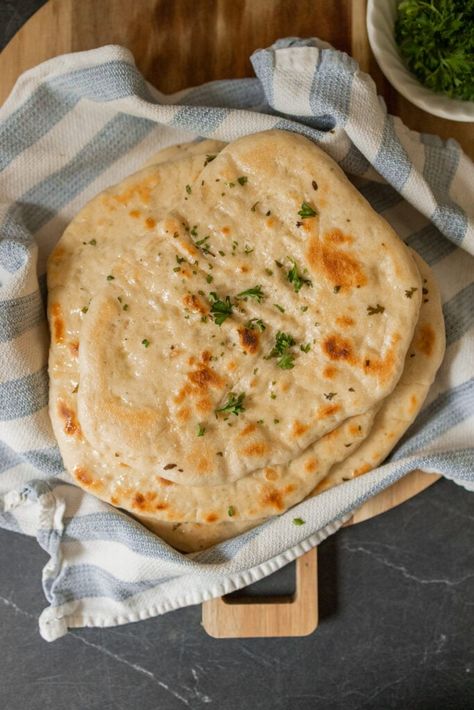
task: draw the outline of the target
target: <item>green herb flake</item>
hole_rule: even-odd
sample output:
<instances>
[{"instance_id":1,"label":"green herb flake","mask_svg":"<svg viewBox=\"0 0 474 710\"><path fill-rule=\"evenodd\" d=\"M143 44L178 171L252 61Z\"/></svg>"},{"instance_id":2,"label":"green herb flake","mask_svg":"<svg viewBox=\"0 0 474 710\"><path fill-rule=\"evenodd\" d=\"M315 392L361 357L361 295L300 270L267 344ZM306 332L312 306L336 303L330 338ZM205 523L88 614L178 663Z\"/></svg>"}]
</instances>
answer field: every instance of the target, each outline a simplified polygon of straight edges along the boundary
<instances>
[{"instance_id":1,"label":"green herb flake","mask_svg":"<svg viewBox=\"0 0 474 710\"><path fill-rule=\"evenodd\" d=\"M294 357L295 356L290 353L286 353L277 361L277 365L279 368L284 370L289 369L293 369L294 367Z\"/></svg>"},{"instance_id":2,"label":"green herb flake","mask_svg":"<svg viewBox=\"0 0 474 710\"><path fill-rule=\"evenodd\" d=\"M197 426L197 431L196 433L197 437L201 437L205 435L206 429L201 423L198 423Z\"/></svg>"},{"instance_id":3,"label":"green herb flake","mask_svg":"<svg viewBox=\"0 0 474 710\"><path fill-rule=\"evenodd\" d=\"M187 184L185 189L186 189L187 194L190 195L192 193L192 189L190 185L188 184Z\"/></svg>"},{"instance_id":4,"label":"green herb flake","mask_svg":"<svg viewBox=\"0 0 474 710\"><path fill-rule=\"evenodd\" d=\"M269 210L267 211L265 216L267 216L267 217L271 216L271 211Z\"/></svg>"},{"instance_id":5,"label":"green herb flake","mask_svg":"<svg viewBox=\"0 0 474 710\"><path fill-rule=\"evenodd\" d=\"M109 274L110 275L106 275L108 276L106 277L108 281L114 280L116 278L113 275Z\"/></svg>"},{"instance_id":6,"label":"green herb flake","mask_svg":"<svg viewBox=\"0 0 474 710\"><path fill-rule=\"evenodd\" d=\"M128 311L129 309L129 304L125 304L122 306L122 310L124 311Z\"/></svg>"},{"instance_id":7,"label":"green herb flake","mask_svg":"<svg viewBox=\"0 0 474 710\"><path fill-rule=\"evenodd\" d=\"M251 208L251 211L253 212L257 211L256 210L257 205L261 202L260 201L256 201L258 202L255 202Z\"/></svg>"},{"instance_id":8,"label":"green herb flake","mask_svg":"<svg viewBox=\"0 0 474 710\"><path fill-rule=\"evenodd\" d=\"M275 263L278 268L282 268L283 267L283 263L277 260L275 260Z\"/></svg>"},{"instance_id":9,"label":"green herb flake","mask_svg":"<svg viewBox=\"0 0 474 710\"><path fill-rule=\"evenodd\" d=\"M333 289L333 291L335 294L339 293L341 289L341 285L335 285Z\"/></svg>"},{"instance_id":10,"label":"green herb flake","mask_svg":"<svg viewBox=\"0 0 474 710\"><path fill-rule=\"evenodd\" d=\"M324 393L324 397L328 400L332 400L336 395L338 393L334 392L330 392L328 393Z\"/></svg>"},{"instance_id":11,"label":"green herb flake","mask_svg":"<svg viewBox=\"0 0 474 710\"><path fill-rule=\"evenodd\" d=\"M274 272L270 269L269 268L265 268L265 272L268 276L272 276Z\"/></svg>"},{"instance_id":12,"label":"green herb flake","mask_svg":"<svg viewBox=\"0 0 474 710\"><path fill-rule=\"evenodd\" d=\"M229 517L233 517L235 514L235 510L234 506L229 506L227 510L227 513Z\"/></svg>"},{"instance_id":13,"label":"green herb flake","mask_svg":"<svg viewBox=\"0 0 474 710\"><path fill-rule=\"evenodd\" d=\"M275 424L279 424L280 422L280 420L276 418L273 420L274 425Z\"/></svg>"},{"instance_id":14,"label":"green herb flake","mask_svg":"<svg viewBox=\"0 0 474 710\"><path fill-rule=\"evenodd\" d=\"M371 316L375 314L382 313L385 311L385 308L379 304L378 303L375 307L369 305L367 308L367 312L369 316Z\"/></svg>"},{"instance_id":15,"label":"green herb flake","mask_svg":"<svg viewBox=\"0 0 474 710\"><path fill-rule=\"evenodd\" d=\"M248 177L244 176L241 176L237 178L237 182L242 186L244 186L248 181Z\"/></svg>"},{"instance_id":16,"label":"green herb flake","mask_svg":"<svg viewBox=\"0 0 474 710\"><path fill-rule=\"evenodd\" d=\"M249 254L253 252L254 250L254 248L250 248L250 247L246 245L244 248L244 252L245 254Z\"/></svg>"},{"instance_id":17,"label":"green herb flake","mask_svg":"<svg viewBox=\"0 0 474 710\"><path fill-rule=\"evenodd\" d=\"M212 283L213 279L213 276L209 274L206 275L206 280L208 284Z\"/></svg>"},{"instance_id":18,"label":"green herb flake","mask_svg":"<svg viewBox=\"0 0 474 710\"><path fill-rule=\"evenodd\" d=\"M287 276L288 281L292 284L295 292L298 293L304 285L307 286L312 286L312 281L304 276L299 272L297 264L295 260L290 259L293 265L291 269L288 271Z\"/></svg>"},{"instance_id":19,"label":"green herb flake","mask_svg":"<svg viewBox=\"0 0 474 710\"><path fill-rule=\"evenodd\" d=\"M225 252L221 250L218 251L218 252L222 257L225 256Z\"/></svg>"},{"instance_id":20,"label":"green herb flake","mask_svg":"<svg viewBox=\"0 0 474 710\"><path fill-rule=\"evenodd\" d=\"M173 272L180 272L181 270L182 269L178 266L173 268Z\"/></svg>"},{"instance_id":21,"label":"green herb flake","mask_svg":"<svg viewBox=\"0 0 474 710\"><path fill-rule=\"evenodd\" d=\"M262 333L266 328L266 327L264 323L261 319L255 318L251 318L245 325L245 327L252 330L258 330Z\"/></svg>"},{"instance_id":22,"label":"green herb flake","mask_svg":"<svg viewBox=\"0 0 474 710\"><path fill-rule=\"evenodd\" d=\"M311 350L311 345L312 344L308 343L304 345L300 345L300 349L302 352L307 353Z\"/></svg>"},{"instance_id":23,"label":"green herb flake","mask_svg":"<svg viewBox=\"0 0 474 710\"><path fill-rule=\"evenodd\" d=\"M249 298L255 299L259 304L265 297L265 294L264 294L260 285L256 285L256 286L241 292L237 294L237 298L245 300Z\"/></svg>"},{"instance_id":24,"label":"green herb flake","mask_svg":"<svg viewBox=\"0 0 474 710\"><path fill-rule=\"evenodd\" d=\"M306 312L308 310L308 306L307 305L305 306L301 306L300 309L302 312Z\"/></svg>"},{"instance_id":25,"label":"green herb flake","mask_svg":"<svg viewBox=\"0 0 474 710\"><path fill-rule=\"evenodd\" d=\"M308 202L304 201L303 200L301 207L302 208L298 211L298 215L303 219L317 216L318 212L316 208L312 207Z\"/></svg>"},{"instance_id":26,"label":"green herb flake","mask_svg":"<svg viewBox=\"0 0 474 710\"><path fill-rule=\"evenodd\" d=\"M276 303L274 303L273 306L277 308L281 313L283 313L285 312L285 308L280 305Z\"/></svg>"},{"instance_id":27,"label":"green herb flake","mask_svg":"<svg viewBox=\"0 0 474 710\"><path fill-rule=\"evenodd\" d=\"M237 416L245 410L243 404L245 397L245 393L241 393L237 396L234 392L229 393L227 402L220 408L214 410L216 414L223 412L231 413Z\"/></svg>"},{"instance_id":28,"label":"green herb flake","mask_svg":"<svg viewBox=\"0 0 474 710\"><path fill-rule=\"evenodd\" d=\"M184 257L179 257L181 256L176 255L176 260L178 264L184 263L185 259Z\"/></svg>"},{"instance_id":29,"label":"green herb flake","mask_svg":"<svg viewBox=\"0 0 474 710\"><path fill-rule=\"evenodd\" d=\"M206 158L204 163L204 167L209 163L213 161L217 156L214 154L209 154L205 156L207 157Z\"/></svg>"},{"instance_id":30,"label":"green herb flake","mask_svg":"<svg viewBox=\"0 0 474 710\"><path fill-rule=\"evenodd\" d=\"M142 340L141 343L145 348L148 348L150 345L150 341L146 338Z\"/></svg>"},{"instance_id":31,"label":"green herb flake","mask_svg":"<svg viewBox=\"0 0 474 710\"><path fill-rule=\"evenodd\" d=\"M218 298L216 292L212 292L208 295L211 301L211 313L213 317L214 321L217 325L221 326L226 319L232 315L233 309L229 296L226 296L224 300Z\"/></svg>"},{"instance_id":32,"label":"green herb flake","mask_svg":"<svg viewBox=\"0 0 474 710\"><path fill-rule=\"evenodd\" d=\"M297 517L299 518L294 518L293 521L292 521L295 526L301 526L305 524L305 521L301 518Z\"/></svg>"},{"instance_id":33,"label":"green herb flake","mask_svg":"<svg viewBox=\"0 0 474 710\"><path fill-rule=\"evenodd\" d=\"M91 239L88 243L89 245L96 246L97 244L97 243L96 239Z\"/></svg>"},{"instance_id":34,"label":"green herb flake","mask_svg":"<svg viewBox=\"0 0 474 710\"><path fill-rule=\"evenodd\" d=\"M197 225L194 225L190 231L190 234L194 237L196 237L198 234L197 229Z\"/></svg>"},{"instance_id":35,"label":"green herb flake","mask_svg":"<svg viewBox=\"0 0 474 710\"><path fill-rule=\"evenodd\" d=\"M88 310L88 306L85 306L81 308L81 312L85 314L85 312L86 314Z\"/></svg>"},{"instance_id":36,"label":"green herb flake","mask_svg":"<svg viewBox=\"0 0 474 710\"><path fill-rule=\"evenodd\" d=\"M276 393L275 392L271 392L270 394L270 398L272 399L276 399L277 397Z\"/></svg>"},{"instance_id":37,"label":"green herb flake","mask_svg":"<svg viewBox=\"0 0 474 710\"><path fill-rule=\"evenodd\" d=\"M79 389L79 384L76 384L72 391L72 393L77 393Z\"/></svg>"}]
</instances>

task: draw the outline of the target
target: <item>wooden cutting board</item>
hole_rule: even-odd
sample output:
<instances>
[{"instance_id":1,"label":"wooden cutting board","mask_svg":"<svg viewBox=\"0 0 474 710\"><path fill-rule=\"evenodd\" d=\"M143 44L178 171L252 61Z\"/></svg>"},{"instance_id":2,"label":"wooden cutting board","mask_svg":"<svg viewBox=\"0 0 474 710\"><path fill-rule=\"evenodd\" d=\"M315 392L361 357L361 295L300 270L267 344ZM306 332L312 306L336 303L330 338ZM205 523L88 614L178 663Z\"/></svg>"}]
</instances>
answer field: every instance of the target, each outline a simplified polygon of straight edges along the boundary
<instances>
[{"instance_id":1,"label":"wooden cutting board","mask_svg":"<svg viewBox=\"0 0 474 710\"><path fill-rule=\"evenodd\" d=\"M40 62L63 53L92 49L107 44L118 44L128 47L134 54L138 68L151 83L164 92L172 92L211 80L253 76L249 57L255 49L267 46L280 37L297 36L301 37L318 36L357 59L362 69L371 73L391 112L400 116L410 128L457 139L469 155L474 156L474 126L436 118L411 105L390 86L379 70L369 48L365 24L366 0L212 0L50 0L22 28L0 55L0 105L6 99L19 75ZM309 634L317 627L317 552L313 549L297 561L296 594L290 598L233 601L222 599L212 600L203 604L203 623L208 633L216 637L243 636L294 636ZM405 501L436 481L439 476L413 472L362 506L348 524L357 523L379 514Z\"/></svg>"}]
</instances>

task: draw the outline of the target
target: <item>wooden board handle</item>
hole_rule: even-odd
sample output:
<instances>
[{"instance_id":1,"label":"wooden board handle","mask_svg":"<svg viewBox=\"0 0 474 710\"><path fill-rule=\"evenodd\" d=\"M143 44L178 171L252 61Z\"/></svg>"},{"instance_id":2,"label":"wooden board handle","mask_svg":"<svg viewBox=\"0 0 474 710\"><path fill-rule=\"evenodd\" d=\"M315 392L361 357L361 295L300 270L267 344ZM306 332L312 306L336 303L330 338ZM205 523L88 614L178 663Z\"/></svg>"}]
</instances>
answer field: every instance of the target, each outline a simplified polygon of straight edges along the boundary
<instances>
[{"instance_id":1,"label":"wooden board handle","mask_svg":"<svg viewBox=\"0 0 474 710\"><path fill-rule=\"evenodd\" d=\"M317 627L318 623L317 549L314 548L296 560L296 590L293 595L269 597L216 598L202 604L202 617L203 627L209 635L215 638L242 638L303 636L311 634Z\"/></svg>"}]
</instances>

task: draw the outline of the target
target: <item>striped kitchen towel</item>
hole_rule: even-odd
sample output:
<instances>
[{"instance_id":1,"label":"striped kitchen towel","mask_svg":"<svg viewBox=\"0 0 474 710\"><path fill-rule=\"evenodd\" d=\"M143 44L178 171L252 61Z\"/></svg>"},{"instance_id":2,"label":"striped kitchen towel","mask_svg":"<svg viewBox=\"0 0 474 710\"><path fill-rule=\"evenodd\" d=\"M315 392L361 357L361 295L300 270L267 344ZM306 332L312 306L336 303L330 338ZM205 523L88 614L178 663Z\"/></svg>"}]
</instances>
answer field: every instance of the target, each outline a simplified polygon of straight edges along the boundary
<instances>
[{"instance_id":1,"label":"striped kitchen towel","mask_svg":"<svg viewBox=\"0 0 474 710\"><path fill-rule=\"evenodd\" d=\"M336 531L352 510L414 468L438 472L472 489L473 485L474 355L474 170L456 142L411 132L395 117L388 115L373 83L350 57L315 40L285 39L251 56L257 78L214 82L167 96L145 83L127 50L113 46L55 58L22 75L0 113L0 525L35 537L51 557L43 572L43 586L49 605L40 617L40 632L47 641L60 637L71 627L115 625L146 618L235 590L276 570ZM47 371L48 338L44 307L46 258L69 220L96 193L134 171L158 148L204 136L227 141L273 127L303 133L338 161L372 205L431 266L441 287L447 331L447 354L423 410L386 465L307 501L256 529L201 553L179 554L126 515L77 488L66 474L51 429L47 411ZM295 515L305 518L304 527L290 524Z\"/></svg>"}]
</instances>

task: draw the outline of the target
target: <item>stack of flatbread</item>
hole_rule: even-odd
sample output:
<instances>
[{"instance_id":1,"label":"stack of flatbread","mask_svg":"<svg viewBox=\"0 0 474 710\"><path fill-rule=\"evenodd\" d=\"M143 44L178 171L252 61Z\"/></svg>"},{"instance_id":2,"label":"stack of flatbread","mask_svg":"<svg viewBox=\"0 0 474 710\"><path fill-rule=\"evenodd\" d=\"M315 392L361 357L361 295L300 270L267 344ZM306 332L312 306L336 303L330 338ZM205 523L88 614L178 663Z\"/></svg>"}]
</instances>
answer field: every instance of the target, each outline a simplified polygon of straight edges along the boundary
<instances>
[{"instance_id":1,"label":"stack of flatbread","mask_svg":"<svg viewBox=\"0 0 474 710\"><path fill-rule=\"evenodd\" d=\"M375 468L387 455L419 412L444 354L444 327L438 290L428 266L402 243L390 226L367 203L332 160L309 140L281 130L250 135L227 145L209 140L163 150L142 170L92 199L69 225L49 259L48 276L50 329L50 414L66 468L77 483L91 493L131 513L176 548L185 551L200 550L280 514L307 497Z\"/></svg>"}]
</instances>

